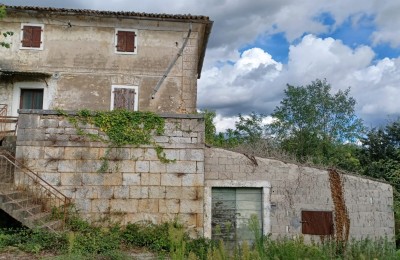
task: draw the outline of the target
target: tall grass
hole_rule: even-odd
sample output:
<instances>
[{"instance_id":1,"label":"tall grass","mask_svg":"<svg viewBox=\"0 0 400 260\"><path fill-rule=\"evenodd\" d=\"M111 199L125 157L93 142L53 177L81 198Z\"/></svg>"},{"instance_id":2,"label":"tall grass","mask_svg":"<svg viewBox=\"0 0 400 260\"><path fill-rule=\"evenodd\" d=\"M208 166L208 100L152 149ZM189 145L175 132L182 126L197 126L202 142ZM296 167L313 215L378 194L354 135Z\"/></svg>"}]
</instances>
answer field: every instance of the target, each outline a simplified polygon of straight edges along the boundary
<instances>
[{"instance_id":1,"label":"tall grass","mask_svg":"<svg viewBox=\"0 0 400 260\"><path fill-rule=\"evenodd\" d=\"M106 228L94 227L83 221L78 219L71 221L69 231L57 234L39 230L0 230L0 252L10 247L34 254L49 250L56 256L52 259L130 259L127 252L139 247L152 251L156 255L173 260L187 259L192 260L250 260L264 259L268 260L315 259L347 259L351 260L376 259L390 260L400 259L400 251L396 251L394 243L384 240L371 240L351 241L345 245L339 253L338 246L335 241L326 241L322 243L305 244L302 237L294 239L284 238L275 240L268 236L262 236L258 228L257 219L251 218L249 225L254 234L254 241L251 245L245 242L228 245L221 240L215 241L203 238L191 239L185 231L183 226L176 222L157 225L149 223L141 224L130 224L123 228L117 225Z\"/></svg>"}]
</instances>

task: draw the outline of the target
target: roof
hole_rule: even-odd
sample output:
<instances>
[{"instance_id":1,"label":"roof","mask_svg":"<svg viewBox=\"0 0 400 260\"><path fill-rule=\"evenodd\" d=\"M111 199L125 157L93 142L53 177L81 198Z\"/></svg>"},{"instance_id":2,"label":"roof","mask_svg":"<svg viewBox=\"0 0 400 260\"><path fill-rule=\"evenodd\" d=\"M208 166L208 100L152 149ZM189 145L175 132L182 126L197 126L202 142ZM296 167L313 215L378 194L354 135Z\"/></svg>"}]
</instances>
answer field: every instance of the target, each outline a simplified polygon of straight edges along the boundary
<instances>
[{"instance_id":1,"label":"roof","mask_svg":"<svg viewBox=\"0 0 400 260\"><path fill-rule=\"evenodd\" d=\"M192 22L201 23L205 25L204 36L204 41L200 48L197 70L198 78L200 78L207 45L209 37L212 27L213 23L208 16L185 14L184 15L178 14L167 14L147 13L141 12L119 11L104 11L100 10L80 9L74 9L60 8L48 7L26 6L14 6L4 5L8 12L24 12L51 13L63 15L75 15L98 16L114 18L137 19L162 20L163 21Z\"/></svg>"},{"instance_id":2,"label":"roof","mask_svg":"<svg viewBox=\"0 0 400 260\"><path fill-rule=\"evenodd\" d=\"M167 14L147 13L141 12L119 11L104 11L100 10L80 9L55 8L51 7L22 6L21 6L6 6L7 10L13 10L36 11L53 12L55 13L71 15L72 14L97 15L98 16L121 17L152 18L164 19L181 20L193 20L204 21L209 22L210 21L208 16L197 15L185 14L184 15L178 14Z\"/></svg>"}]
</instances>

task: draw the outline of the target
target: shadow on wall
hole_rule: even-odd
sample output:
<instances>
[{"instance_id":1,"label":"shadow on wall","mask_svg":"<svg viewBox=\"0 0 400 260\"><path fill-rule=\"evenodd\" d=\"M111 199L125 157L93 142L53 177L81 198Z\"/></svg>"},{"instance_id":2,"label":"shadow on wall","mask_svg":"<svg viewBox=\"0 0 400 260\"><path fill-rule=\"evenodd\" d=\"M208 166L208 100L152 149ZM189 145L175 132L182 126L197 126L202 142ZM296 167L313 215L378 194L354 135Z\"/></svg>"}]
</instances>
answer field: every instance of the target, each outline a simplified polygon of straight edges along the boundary
<instances>
[{"instance_id":1,"label":"shadow on wall","mask_svg":"<svg viewBox=\"0 0 400 260\"><path fill-rule=\"evenodd\" d=\"M0 209L0 228L22 228L23 226L21 223L10 216L4 211Z\"/></svg>"}]
</instances>

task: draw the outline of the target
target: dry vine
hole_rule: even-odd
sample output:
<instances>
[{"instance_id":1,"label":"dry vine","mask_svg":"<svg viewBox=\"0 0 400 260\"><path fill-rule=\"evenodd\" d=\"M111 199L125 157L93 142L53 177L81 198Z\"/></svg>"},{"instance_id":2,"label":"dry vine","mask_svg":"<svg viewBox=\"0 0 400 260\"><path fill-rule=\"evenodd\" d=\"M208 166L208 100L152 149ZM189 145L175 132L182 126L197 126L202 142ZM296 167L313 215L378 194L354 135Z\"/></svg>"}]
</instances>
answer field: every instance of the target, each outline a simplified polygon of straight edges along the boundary
<instances>
[{"instance_id":1,"label":"dry vine","mask_svg":"<svg viewBox=\"0 0 400 260\"><path fill-rule=\"evenodd\" d=\"M337 171L333 169L329 169L329 178L331 190L331 194L334 206L334 210L335 232L335 236L337 244L344 244L348 241L349 235L350 226L350 222L344 196L343 184L341 176Z\"/></svg>"}]
</instances>

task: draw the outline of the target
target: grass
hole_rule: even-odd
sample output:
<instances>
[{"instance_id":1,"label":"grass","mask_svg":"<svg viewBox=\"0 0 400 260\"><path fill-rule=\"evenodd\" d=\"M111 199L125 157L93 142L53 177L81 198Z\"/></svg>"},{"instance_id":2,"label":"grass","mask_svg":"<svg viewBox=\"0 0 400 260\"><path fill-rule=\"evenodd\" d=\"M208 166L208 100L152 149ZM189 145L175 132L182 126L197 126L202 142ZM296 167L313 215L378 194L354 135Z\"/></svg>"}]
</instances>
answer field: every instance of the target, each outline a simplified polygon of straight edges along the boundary
<instances>
[{"instance_id":1,"label":"grass","mask_svg":"<svg viewBox=\"0 0 400 260\"><path fill-rule=\"evenodd\" d=\"M44 257L44 259L132 259L129 253L140 247L142 251L151 251L161 259L167 258L173 260L187 259L194 260L234 260L241 259L245 260L262 259L272 260L309 259L389 259L400 259L400 251L396 251L395 245L385 240L374 240L351 241L345 246L339 246L333 241L327 241L323 244L317 243L306 244L301 237L296 239L285 238L274 240L267 236L258 236L255 232L255 240L253 245L243 243L228 247L223 241L213 241L205 238L191 239L185 231L183 226L176 222L156 225L151 223L137 224L130 224L123 228L117 225L106 228L92 226L77 218L73 218L69 224L69 231L58 233L51 233L42 230L12 229L6 229L0 230L0 252L8 252L18 250L37 256L46 253L51 256Z\"/></svg>"}]
</instances>

